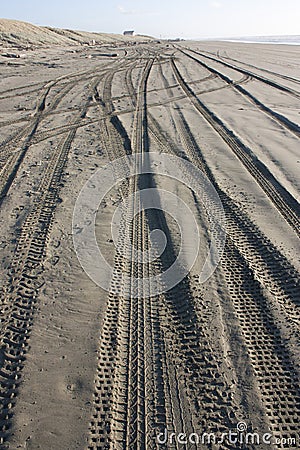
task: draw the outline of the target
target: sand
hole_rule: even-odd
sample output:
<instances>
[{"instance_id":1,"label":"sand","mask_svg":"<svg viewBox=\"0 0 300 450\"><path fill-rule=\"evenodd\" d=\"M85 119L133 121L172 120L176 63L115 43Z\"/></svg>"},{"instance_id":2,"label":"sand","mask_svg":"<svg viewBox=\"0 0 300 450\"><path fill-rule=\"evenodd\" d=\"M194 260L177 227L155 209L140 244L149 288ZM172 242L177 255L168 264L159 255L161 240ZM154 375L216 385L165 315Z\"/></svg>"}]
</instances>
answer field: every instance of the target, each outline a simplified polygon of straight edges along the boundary
<instances>
[{"instance_id":1,"label":"sand","mask_svg":"<svg viewBox=\"0 0 300 450\"><path fill-rule=\"evenodd\" d=\"M26 49L34 47L63 45L76 46L101 44L103 45L108 44L115 45L124 43L131 44L138 42L153 40L151 37L143 36L126 36L115 34L88 32L77 30L60 29L52 27L43 27L20 21L0 18L0 40L2 45L6 45L10 47L16 47L19 49Z\"/></svg>"},{"instance_id":2,"label":"sand","mask_svg":"<svg viewBox=\"0 0 300 450\"><path fill-rule=\"evenodd\" d=\"M299 114L299 46L206 42L149 42L111 37L113 45L102 39L91 46L81 44L96 37L81 34L80 42L70 42L72 32L60 32L1 20L2 52L0 56L0 114L1 132L0 153L1 305L1 448L49 450L163 448L234 448L232 443L219 443L222 433L235 430L239 422L245 423L249 432L272 433L272 444L260 442L259 449L299 448L299 197L300 193ZM113 268L110 292L96 285L84 271L75 253L73 238L72 217L78 195L89 178L114 159L139 152L180 157L191 163L209 179L222 203L226 218L226 244L214 274L202 284L200 275L213 237L209 217L200 197L187 186L194 176L181 161L177 169L186 184L158 174L134 178L110 191L96 214L96 236L103 255ZM176 287L156 295L154 282L149 286L142 279L163 272L177 256L182 242L177 221L167 212L147 211L129 220L130 207L124 208L117 243L127 256L131 253L125 238L128 232L138 249L145 251L150 245L149 231L159 227L167 236L167 248L155 262L132 263L117 252L110 232L114 212L124 197L149 186L173 193L164 206L176 212L178 221L184 225L186 248L181 260L186 264L196 242L192 222L181 207L183 199L198 227L200 243L197 259L185 278ZM216 443L159 444L156 436L166 431L174 436L214 433ZM142 278L138 285L120 278L120 273ZM8 40L8 30L21 34L16 43ZM85 242L87 252L91 252L91 242ZM122 174L122 167L116 168L115 176ZM259 448L248 442L246 449Z\"/></svg>"}]
</instances>

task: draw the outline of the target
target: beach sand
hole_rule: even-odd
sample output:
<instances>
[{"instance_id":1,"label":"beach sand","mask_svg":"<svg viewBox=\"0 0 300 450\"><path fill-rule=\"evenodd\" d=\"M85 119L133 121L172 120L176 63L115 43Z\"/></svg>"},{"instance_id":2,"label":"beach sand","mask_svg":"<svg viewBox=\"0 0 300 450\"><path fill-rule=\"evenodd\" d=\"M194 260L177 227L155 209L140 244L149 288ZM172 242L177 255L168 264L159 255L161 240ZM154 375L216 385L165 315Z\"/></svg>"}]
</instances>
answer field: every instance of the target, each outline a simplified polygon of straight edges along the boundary
<instances>
[{"instance_id":1,"label":"beach sand","mask_svg":"<svg viewBox=\"0 0 300 450\"><path fill-rule=\"evenodd\" d=\"M299 216L300 177L299 130L300 67L298 46L208 42L133 41L90 45L70 45L64 40L27 47L3 40L0 55L0 103L1 275L2 285L1 370L0 375L2 407L1 448L55 450L78 449L157 448L157 435L166 429L176 434L213 433L218 437L241 422L262 435L268 431L279 440L295 438L299 424ZM103 255L112 267L113 279L110 293L95 284L84 271L73 248L72 214L80 191L93 174L114 159L138 152L174 155L192 163L208 178L222 202L226 218L226 242L220 262L209 280L201 284L200 276L212 238L211 219L200 199L183 183L161 175L150 175L138 183L118 184L108 193L96 216L96 236ZM144 250L150 246L149 230L159 227L167 237L167 250L153 263L130 263L117 252L110 232L114 211L124 198L143 185L169 191L185 202L199 228L200 245L198 255L186 278L171 290L158 294L141 281L140 298L135 298L132 282L120 278L120 273L133 277L155 276L176 258L182 242L177 222L167 213L150 210L121 223L119 243L126 254L125 235L129 232L137 249ZM168 202L185 226L187 248L191 250L195 241L192 224L185 218L179 199ZM299 448L298 443L275 444L260 444L260 448ZM178 171L190 182L193 177L178 165ZM190 445L186 448L210 448L208 444Z\"/></svg>"}]
</instances>

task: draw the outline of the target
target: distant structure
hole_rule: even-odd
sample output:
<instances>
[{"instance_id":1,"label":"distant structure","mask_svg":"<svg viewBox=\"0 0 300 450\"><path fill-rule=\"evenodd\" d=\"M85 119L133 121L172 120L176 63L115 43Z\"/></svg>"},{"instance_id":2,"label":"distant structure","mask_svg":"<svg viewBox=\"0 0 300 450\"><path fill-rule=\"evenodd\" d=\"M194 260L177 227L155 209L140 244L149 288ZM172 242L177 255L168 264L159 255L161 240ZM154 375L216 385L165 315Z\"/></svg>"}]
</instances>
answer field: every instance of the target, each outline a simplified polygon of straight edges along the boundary
<instances>
[{"instance_id":1,"label":"distant structure","mask_svg":"<svg viewBox=\"0 0 300 450\"><path fill-rule=\"evenodd\" d=\"M135 32L132 30L128 30L130 31L124 31L123 34L125 36L134 36Z\"/></svg>"}]
</instances>

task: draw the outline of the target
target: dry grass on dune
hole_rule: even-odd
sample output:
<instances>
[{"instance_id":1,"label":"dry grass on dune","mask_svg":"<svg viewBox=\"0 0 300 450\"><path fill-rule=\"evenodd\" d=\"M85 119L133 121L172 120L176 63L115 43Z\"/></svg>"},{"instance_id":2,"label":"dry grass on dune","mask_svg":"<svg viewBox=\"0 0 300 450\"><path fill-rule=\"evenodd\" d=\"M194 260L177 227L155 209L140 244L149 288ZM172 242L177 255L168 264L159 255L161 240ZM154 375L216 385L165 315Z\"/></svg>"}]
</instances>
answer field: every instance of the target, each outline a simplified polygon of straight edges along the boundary
<instances>
[{"instance_id":1,"label":"dry grass on dune","mask_svg":"<svg viewBox=\"0 0 300 450\"><path fill-rule=\"evenodd\" d=\"M144 41L150 38L136 36L134 37L130 37L117 34L111 34L68 30L49 27L43 27L20 21L7 19L0 19L0 42L4 45L25 47L30 46L61 45L74 45L87 44L93 41L98 44L109 43L126 43L143 40Z\"/></svg>"}]
</instances>

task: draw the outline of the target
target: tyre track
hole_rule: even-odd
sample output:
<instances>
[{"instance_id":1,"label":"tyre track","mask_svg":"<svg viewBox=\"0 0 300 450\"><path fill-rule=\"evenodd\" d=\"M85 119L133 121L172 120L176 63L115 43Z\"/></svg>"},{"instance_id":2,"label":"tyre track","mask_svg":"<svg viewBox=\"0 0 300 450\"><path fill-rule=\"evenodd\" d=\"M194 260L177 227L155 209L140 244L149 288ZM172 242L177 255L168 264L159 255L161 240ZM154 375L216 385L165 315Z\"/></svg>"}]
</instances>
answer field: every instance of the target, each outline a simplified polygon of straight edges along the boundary
<instances>
[{"instance_id":1,"label":"tyre track","mask_svg":"<svg viewBox=\"0 0 300 450\"><path fill-rule=\"evenodd\" d=\"M292 321L292 325L299 330L299 305L298 289L291 279L288 270L285 274L283 284L290 284L290 304L284 304L287 310L281 311L279 316L274 315L273 305L265 295L261 283L267 286L276 299L280 302L280 294L278 290L272 290L267 280L271 274L274 281L283 275L266 269L264 263L259 272L264 274L263 279L257 276L257 263L262 262L259 258L254 258L255 263L248 264L244 254L253 254L254 242L256 246L261 240L258 233L250 223L249 219L242 214L227 195L221 191L207 166L184 118L178 122L179 131L186 150L193 163L197 165L209 178L216 188L221 199L228 219L228 230L230 238L227 242L221 263L231 298L239 319L241 331L245 341L260 390L262 400L271 429L276 437L283 438L294 437L297 433L297 416L299 412L299 372L295 367L289 351L277 323L283 312L288 323ZM268 262L271 267L271 257L273 257L273 267L281 260L272 250L269 254ZM270 250L270 243L264 239L262 243L266 249ZM241 238L241 227L249 239ZM295 299L298 308L293 307ZM248 237L256 231L256 236ZM297 279L295 271L293 276Z\"/></svg>"},{"instance_id":2,"label":"tyre track","mask_svg":"<svg viewBox=\"0 0 300 450\"><path fill-rule=\"evenodd\" d=\"M160 334L156 340L156 348L157 356L153 356L152 363L157 365L157 361L161 361L161 366L158 374L161 374L160 379L156 383L162 385L156 392L153 399L154 402L160 399L161 405L157 408L160 412L158 419L156 422L156 436L153 429L151 434L148 433L150 440L149 447L151 449L159 432L163 433L165 429L188 433L194 431L189 407L186 403L183 396L183 388L179 382L180 377L177 371L174 359L171 355L175 353L173 344L174 340L175 332L178 333L177 327L170 336L169 319L174 323L178 323L178 317L174 311L174 305L178 300L174 301L174 298L168 300L165 295L160 295L157 299L152 297L153 307L157 312L156 330L160 330ZM149 230L159 228L167 231L167 225L162 214L146 214ZM125 81L133 106L137 106L138 98L132 83L132 68L130 68L125 75ZM148 112L144 121L149 127L149 131L157 137L155 118ZM157 262L148 271L154 276L162 272L162 265ZM180 339L177 340L176 352L180 346ZM149 244L146 233L144 235L143 240ZM168 446L168 448L178 448L178 443L173 443L174 447ZM151 178L148 182L148 187L152 186ZM172 255L169 259L169 264L172 259ZM143 220L145 215L143 210ZM155 306L155 300L158 302ZM164 413L161 412L164 408ZM149 316L151 319L151 312Z\"/></svg>"},{"instance_id":3,"label":"tyre track","mask_svg":"<svg viewBox=\"0 0 300 450\"><path fill-rule=\"evenodd\" d=\"M98 375L96 382L95 406L91 428L89 449L112 448L157 448L155 431L164 431L167 425L173 429L183 430L184 426L182 400L175 365L166 352L169 345L165 339L165 328L161 324L161 310L166 309L160 296L150 297L143 284L123 286L125 296L120 298L116 322L110 332L110 337L115 336L116 369L110 371L114 385L109 396L111 402L105 417L101 412L108 401L108 396L100 393L101 379L104 380L103 363L103 355L110 350L104 350L109 341L103 333L100 349L100 361ZM146 67L140 85L139 98L136 105L135 127L137 134L133 136L132 148L138 151L148 145L144 130L145 118L145 109L142 105L145 100L147 79L151 68L151 61ZM125 222L123 234L123 244L133 240L139 249L145 249L149 247L148 236L149 231L147 216L143 213L132 223ZM115 270L119 273L144 277L156 270L153 265L125 262L116 255ZM120 292L120 275L116 275L118 283L113 276L111 299L115 292ZM136 301L127 296L131 290L134 296L136 288L140 290L141 298ZM131 193L139 188L139 179L135 179L128 188ZM108 90L105 102L101 101L100 105L112 110L112 105L108 105ZM108 86L113 79L109 78ZM134 208L134 204L127 207ZM121 146L116 144L116 149Z\"/></svg>"},{"instance_id":4,"label":"tyre track","mask_svg":"<svg viewBox=\"0 0 300 450\"><path fill-rule=\"evenodd\" d=\"M62 139L53 153L39 186L39 194L21 229L13 259L10 266L10 280L8 285L4 288L1 299L1 325L0 340L1 344L0 389L1 408L0 413L1 418L0 429L0 445L4 445L9 437L11 424L13 417L13 410L17 397L27 353L29 349L29 341L35 313L38 302L38 296L39 290L43 284L43 263L45 256L45 251L56 207L60 201L59 196L62 175L64 171L71 146L76 133L76 128L67 133L66 137ZM90 99L88 99L82 109L80 116L85 116ZM92 84L97 84L100 80L96 78Z\"/></svg>"},{"instance_id":5,"label":"tyre track","mask_svg":"<svg viewBox=\"0 0 300 450\"><path fill-rule=\"evenodd\" d=\"M1 155L1 160L7 156L7 158L1 170L0 187L0 206L8 192L19 169L31 145L35 143L34 139L36 132L42 121L46 119L49 114L56 110L60 103L71 90L75 87L77 82L73 81L67 83L52 99L50 104L46 109L46 100L51 89L53 87L60 81L66 78L66 76L62 76L47 84L38 98L33 119L23 129L19 130L0 144L0 147L6 146ZM84 80L88 72L89 76L93 71L84 72L83 78L79 77L79 80Z\"/></svg>"},{"instance_id":6,"label":"tyre track","mask_svg":"<svg viewBox=\"0 0 300 450\"><path fill-rule=\"evenodd\" d=\"M18 144L18 141L29 134L32 127L35 123L38 115L40 112L40 121L42 120L55 111L63 99L70 91L73 88L81 81L86 81L90 80L98 73L104 73L108 70L101 67L101 71L95 70L91 70L80 73L72 73L68 75L61 76L47 83L42 90L38 89L36 91L40 93L37 100L35 110L31 115L33 115L29 123L22 129L13 134L0 143L0 149L3 148L9 154L13 149L12 144ZM64 83L59 92L55 94L48 107L46 109L46 99L51 89L59 84L60 82L65 80L67 77L68 81ZM10 144L10 148L5 149L6 144ZM5 124L14 123L14 121L8 122Z\"/></svg>"},{"instance_id":7,"label":"tyre track","mask_svg":"<svg viewBox=\"0 0 300 450\"><path fill-rule=\"evenodd\" d=\"M4 94L12 93L16 91L21 90L28 88L32 88L38 86L40 86L39 87L35 89L35 92L40 90L42 86L42 83L40 82L36 82L38 83L34 83L17 87L8 89L5 90L0 92L0 98Z\"/></svg>"},{"instance_id":8,"label":"tyre track","mask_svg":"<svg viewBox=\"0 0 300 450\"><path fill-rule=\"evenodd\" d=\"M16 124L17 123L19 123L27 121L30 119L30 116L26 116L26 117L19 118L19 119L3 121L4 122L0 122L0 127L3 127Z\"/></svg>"},{"instance_id":9,"label":"tyre track","mask_svg":"<svg viewBox=\"0 0 300 450\"><path fill-rule=\"evenodd\" d=\"M252 150L248 147L235 135L233 131L228 129L224 123L198 98L184 80L178 69L176 64L173 59L171 62L175 75L183 90L195 108L213 128L232 150L256 181L270 199L279 212L294 230L297 235L300 235L300 211L298 202L293 197L274 177L269 170L254 154Z\"/></svg>"},{"instance_id":10,"label":"tyre track","mask_svg":"<svg viewBox=\"0 0 300 450\"><path fill-rule=\"evenodd\" d=\"M0 207L13 181L24 158L30 145L32 137L33 137L42 117L42 114L45 108L45 104L47 96L51 88L56 82L51 82L44 88L38 100L33 120L27 125L24 129L17 131L12 140L21 139L23 140L20 150L13 153L9 156L7 161L1 171L0 186ZM0 145L4 145L8 143L4 141L5 142ZM24 139L23 136L27 136Z\"/></svg>"},{"instance_id":11,"label":"tyre track","mask_svg":"<svg viewBox=\"0 0 300 450\"><path fill-rule=\"evenodd\" d=\"M205 423L206 429L211 429L220 433L226 429L223 424L225 417L232 425L236 419L235 409L226 384L222 379L218 366L214 358L213 350L210 345L207 333L200 325L194 311L190 284L186 281L169 293L164 295L164 304L162 308L164 312L161 319L168 344L168 356L179 354L184 367L187 367L184 377L184 385L177 385L177 394L173 394L173 424L171 429L185 431L187 435L199 428L200 420ZM149 129L156 138L159 144L163 143L169 153L171 140L169 136L162 136L162 132L153 116L148 113ZM177 372L176 366L178 362L173 359L169 367L169 374L173 374L173 383L182 378ZM164 217L148 218L150 224L154 220L153 229L157 228L157 222L161 223L160 229L168 230ZM134 90L130 82L130 72L128 72L127 79L128 90L133 97L134 105L136 101ZM174 259L174 255L170 255L165 262L167 268ZM220 381L212 387L210 377ZM205 406L205 401L210 394L211 402ZM168 234L169 250L171 246L172 237ZM181 411L181 417L176 417L176 411ZM189 401L187 405L184 399L187 394ZM186 305L182 305L182 298L186 300ZM199 342L201 346L201 354L199 354ZM205 389L202 388L205 379ZM217 414L220 414L219 418L215 419ZM184 344L181 342L184 335ZM208 377L208 366L210 374ZM173 143L173 148L177 147Z\"/></svg>"},{"instance_id":12,"label":"tyre track","mask_svg":"<svg viewBox=\"0 0 300 450\"><path fill-rule=\"evenodd\" d=\"M147 443L147 448L154 448L155 439L151 439L152 434L147 432L148 428L148 421L152 421L153 415L160 411L158 419L164 421L163 405L152 406L153 410L149 409L149 403L153 404L158 399L163 399L162 395L163 389L161 378L156 377L163 369L159 358L153 356L157 351L157 344L160 334L157 316L157 308L149 299L139 302L137 306L135 301L125 298L120 298L119 311L119 325L115 324L116 328L114 332L119 338L115 351L117 355L116 360L116 368L117 372L114 376L115 381L113 402L111 406L112 415L111 424L111 437L107 436L105 442L113 442L114 448L137 448L145 448L146 440L151 441ZM127 234L143 248L147 245L146 237L147 235L144 217L138 219L135 225L128 223L125 229ZM115 266L116 271L120 271L120 263L123 273L130 275L137 272L145 274L149 268L143 268L125 260L121 264L117 254ZM103 438L92 438L104 432L92 422L92 436L89 448L102 448L100 443L105 441ZM109 98L109 93L111 89L112 77L108 77L104 96L105 100L100 102L101 106L105 105L106 111L112 112L113 106ZM145 84L152 65L148 62L142 82L140 83ZM136 188L137 179L128 187L130 192ZM105 344L105 338L102 337L101 342L105 349L105 353L109 351ZM158 389L160 393L154 400L154 392ZM127 289L133 289L129 287L123 287L125 296ZM150 318L150 322L145 322L145 315ZM116 142L116 148L122 148L119 142ZM118 154L113 153L110 157L114 159ZM95 408L95 415L99 413L99 408ZM117 137L113 132L114 142L117 141ZM156 370L152 375L154 361ZM146 389L148 401L143 393ZM124 355L127 355L125 365ZM106 401L102 398L102 405ZM111 299L113 294L109 294Z\"/></svg>"},{"instance_id":13,"label":"tyre track","mask_svg":"<svg viewBox=\"0 0 300 450\"><path fill-rule=\"evenodd\" d=\"M201 79L197 80L191 82L191 84L196 84L216 78L216 76L212 74ZM120 96L117 96L113 97L113 100L116 101L128 98L130 99L132 97L127 93L124 94ZM148 92L150 94L154 92L156 93L165 90L165 88L159 88L155 89L149 89ZM175 84L168 86L168 89L172 90L179 86L177 82L176 84ZM161 65L159 64L155 64L159 67ZM148 105L151 106L151 104Z\"/></svg>"},{"instance_id":14,"label":"tyre track","mask_svg":"<svg viewBox=\"0 0 300 450\"><path fill-rule=\"evenodd\" d=\"M159 360L163 362L160 370L164 375L159 384L166 385L159 391L164 393L164 405L163 422L169 429L188 434L194 432L201 420L219 432L226 428L219 423L226 417L233 424L236 417L229 390L225 382L220 381L213 385L211 383L211 376L216 380L220 378L219 370L205 332L201 327L195 314L193 302L188 284L185 282L171 293L151 299L153 306L157 300L159 304L149 309L157 308L160 316L156 323L160 325L161 333L157 340ZM146 305L140 305L135 311L132 299L129 305L122 307L119 322L124 330L118 352L118 346L114 345L114 352L120 354L119 367L129 367L131 359L135 362L133 369L121 369L111 377L118 386L112 392L120 392L115 399L114 394L111 406L113 419L110 427L103 417L99 427L99 419L101 408L101 395L96 395L97 406L92 423L89 449L111 448L113 442L113 449L124 448L152 448L155 441L155 435L147 433L147 421L139 430L136 425L140 416L141 422L148 405L142 401L142 405L127 417L126 412L126 404L137 406L139 402L136 390L131 391L133 386L144 385L143 381L140 382L138 366L140 355L146 352L147 326L139 327L139 315L143 324L148 315ZM135 226L125 228L135 243L143 242L143 248L147 247L147 232L145 228L144 215L141 216ZM129 264L130 268L119 265L119 270L129 275L135 274L143 279L153 268L143 269L139 266ZM157 229L157 223L161 222L161 228L167 232L167 225L164 218L146 214L150 228ZM143 138L140 124L136 123L137 136L133 141L133 148L141 148L139 144ZM133 101L139 111L138 101L131 82L130 82L130 68L126 75L128 90L134 95ZM173 355L180 355L182 367L186 367L184 378L178 369L178 361ZM211 395L211 403L205 407L201 399L207 399L208 391ZM146 396L150 405L155 399L150 389ZM162 264L170 265L173 255L169 255ZM105 424L112 437L107 434L103 438ZM147 366L142 366L140 372L147 373ZM142 343L140 351L133 350L139 347L139 337ZM124 360L124 355L129 354L126 364ZM148 113L149 125L151 129L151 117ZM117 324L113 335L118 335ZM182 298L186 298L186 304L182 305ZM101 383L98 379L97 385L100 390ZM199 342L201 342L201 355L199 351ZM135 183L132 190L138 189ZM203 389L203 380L205 380L205 389ZM193 449L192 445L184 448Z\"/></svg>"},{"instance_id":15,"label":"tyre track","mask_svg":"<svg viewBox=\"0 0 300 450\"><path fill-rule=\"evenodd\" d=\"M298 273L273 245L235 204L233 200L223 191L219 187L217 183L202 156L201 163L197 159L197 144L190 132L188 125L181 114L176 118L184 142L186 140L191 144L186 144L188 148L194 148L193 152L189 154L201 169L208 177L215 187L223 203L228 208L227 213L227 220L230 225L229 229L235 233L232 235L233 241L242 243L240 250L247 263L255 273L255 275L265 287L277 300L282 308L281 313L287 315L287 322L292 324L295 330L299 330L299 312L300 300L297 294L298 284ZM162 131L158 123L156 123L157 130L157 134L165 137L159 141L163 147L167 152L170 148L174 154L178 156L183 156L177 151L177 147L168 134Z\"/></svg>"},{"instance_id":16,"label":"tyre track","mask_svg":"<svg viewBox=\"0 0 300 450\"><path fill-rule=\"evenodd\" d=\"M217 76L244 96L249 101L256 106L279 124L290 131L298 137L300 137L300 127L295 123L290 120L286 117L280 114L268 107L249 92L242 86L240 82L235 82L225 75L213 68L212 68L205 63L199 60L188 53L184 51L180 51L185 55L190 58L204 67L213 74Z\"/></svg>"},{"instance_id":17,"label":"tyre track","mask_svg":"<svg viewBox=\"0 0 300 450\"><path fill-rule=\"evenodd\" d=\"M269 427L276 437L292 437L297 431L300 398L298 369L293 362L293 343L299 342L299 294L298 274L227 194L220 189L205 160L183 113L172 108L171 115L186 157L204 172L214 185L224 205L228 223L228 238L221 263L223 276L228 287L224 289L226 300L232 306L250 362L244 362L255 375L259 394L256 407L264 409L265 415L258 424L247 406L249 396L256 394L245 377L239 387L247 400L240 405L235 399L236 388L232 384L232 379L224 374L205 312L202 292L196 279L188 277L168 293L150 297L153 288L142 281L164 271L174 260L176 252L173 247L175 238L163 212L145 211L131 219L140 203L125 202L110 291L100 339L88 443L88 450L121 450L130 449L214 450L217 446L171 445L158 445L156 437L159 432L189 433L208 431L218 434L235 428L240 418L248 421L250 430L262 431L262 426ZM88 99L71 123L48 131L66 134L55 150L43 176L34 205L23 225L11 269L11 281L4 292L2 304L2 331L0 335L0 398L1 402L0 447L4 449L9 436L15 403L29 346L29 340L40 289L43 283L43 264L46 246L59 197L63 173L76 130L95 121L83 121L92 102L98 105L100 115L98 119L102 144L110 160L140 151L146 156L150 148L148 132L162 150L183 157L178 146L148 110L147 85L156 54L141 53L145 62L137 94L132 81L132 72L136 66L136 60L125 61L93 78ZM118 115L126 112L115 111L111 93L115 74L119 70L124 72L124 82L130 96L134 113L134 131L130 139ZM134 249L145 251L150 247L149 232L158 228L165 232L168 242L167 251L153 263L134 262L132 256ZM155 186L155 178L138 176L120 185L119 192L123 199L142 189ZM160 72L166 92L173 93L160 65ZM295 339L288 343L283 332L282 321L287 322L289 337ZM35 133L30 143L49 135ZM124 274L132 279L128 284L123 281ZM232 450L232 444L217 447ZM172 96L169 101L175 103L179 96ZM249 446L243 450L254 450L255 446ZM119 166L117 176L125 169ZM140 278L137 283L132 276Z\"/></svg>"},{"instance_id":18,"label":"tyre track","mask_svg":"<svg viewBox=\"0 0 300 450\"><path fill-rule=\"evenodd\" d=\"M279 438L287 438L295 435L296 429L296 418L299 413L299 372L295 367L292 356L282 334L278 321L279 317L274 314L273 304L265 293L260 280L258 280L255 272L244 256L244 252L249 250L240 239L241 234L236 223L232 223L232 212L235 212L235 222L239 212L233 209L232 202L218 189L227 217L229 216L227 241L221 262L222 268L230 295L244 340L259 389L261 400L265 410L266 424L268 423L274 435ZM196 146L187 124L183 121L181 132L185 146L193 161L207 172L207 167L204 161L199 161L199 150ZM293 319L291 332L294 333L294 327L298 328L299 322L299 308L292 307L289 311L288 306L283 310L286 319ZM279 296L277 291L277 301Z\"/></svg>"},{"instance_id":19,"label":"tyre track","mask_svg":"<svg viewBox=\"0 0 300 450\"><path fill-rule=\"evenodd\" d=\"M73 129L77 129L80 128L85 127L91 124L98 123L100 119L89 119L85 117L84 116L83 120L71 124L55 127L46 132L37 132L34 137L32 141L32 145L34 145L43 141L56 137L69 131Z\"/></svg>"},{"instance_id":20,"label":"tyre track","mask_svg":"<svg viewBox=\"0 0 300 450\"><path fill-rule=\"evenodd\" d=\"M261 71L265 72L269 74L274 75L281 78L285 80L291 81L295 83L300 84L300 80L296 78L281 74L277 72L272 71L264 68L259 67L249 63L246 63L228 56L229 55L221 57L219 58L223 59L224 58L230 60L244 65L255 69ZM207 52L207 53L211 54L208 52Z\"/></svg>"},{"instance_id":21,"label":"tyre track","mask_svg":"<svg viewBox=\"0 0 300 450\"><path fill-rule=\"evenodd\" d=\"M248 75L260 81L265 84L266 84L295 97L299 99L300 95L299 91L292 89L273 81L259 75L253 72L246 70L225 62L217 58L210 56L208 56L200 52L184 47L185 49L197 55L216 62L221 64L229 68L237 71L245 75ZM178 50L180 50L180 47L174 46Z\"/></svg>"}]
</instances>

